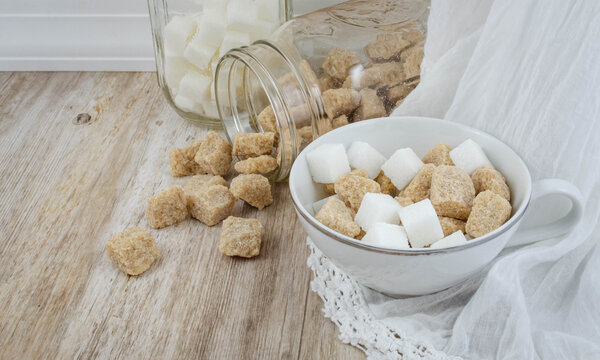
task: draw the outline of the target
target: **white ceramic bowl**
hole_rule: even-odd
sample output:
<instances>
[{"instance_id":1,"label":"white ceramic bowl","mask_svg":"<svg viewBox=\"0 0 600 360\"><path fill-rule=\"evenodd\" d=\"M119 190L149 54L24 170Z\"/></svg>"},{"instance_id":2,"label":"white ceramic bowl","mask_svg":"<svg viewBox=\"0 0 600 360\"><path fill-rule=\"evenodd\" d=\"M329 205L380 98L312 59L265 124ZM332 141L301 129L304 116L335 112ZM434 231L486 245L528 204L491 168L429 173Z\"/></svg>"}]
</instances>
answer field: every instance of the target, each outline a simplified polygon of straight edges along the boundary
<instances>
[{"instance_id":1,"label":"white ceramic bowl","mask_svg":"<svg viewBox=\"0 0 600 360\"><path fill-rule=\"evenodd\" d=\"M437 119L418 117L388 117L350 124L330 132L312 142L297 158L290 173L289 186L297 214L304 228L317 247L341 269L355 278L361 284L393 296L426 294L441 290L461 282L480 270L494 258L511 240L510 245L523 244L566 233L580 220L582 209L581 193L571 183L557 179L541 180L532 185L530 174L523 160L508 146L490 135L466 126ZM450 248L397 250L375 247L336 232L319 223L314 217L312 203L326 197L322 184L313 183L305 158L306 154L324 143L341 143L347 145L358 140L368 142L388 158L397 148L410 147L420 156L441 141L453 147L470 138L482 146L490 161L506 178L511 190L512 217L503 225L489 234L469 241L467 244ZM572 201L571 211L561 219L542 226L515 233L527 207L531 200L550 194L564 195Z\"/></svg>"}]
</instances>

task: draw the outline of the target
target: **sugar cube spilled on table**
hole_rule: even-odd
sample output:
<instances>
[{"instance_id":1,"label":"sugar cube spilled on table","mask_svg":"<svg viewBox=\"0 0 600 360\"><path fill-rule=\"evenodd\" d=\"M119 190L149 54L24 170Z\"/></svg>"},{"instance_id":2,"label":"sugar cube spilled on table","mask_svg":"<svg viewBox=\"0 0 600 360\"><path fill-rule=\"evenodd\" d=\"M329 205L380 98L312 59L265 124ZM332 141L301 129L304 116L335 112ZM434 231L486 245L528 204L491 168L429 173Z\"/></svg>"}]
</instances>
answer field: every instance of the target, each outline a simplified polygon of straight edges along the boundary
<instances>
[{"instance_id":1,"label":"sugar cube spilled on table","mask_svg":"<svg viewBox=\"0 0 600 360\"><path fill-rule=\"evenodd\" d=\"M359 141L355 141L350 146L347 153L349 162L352 168L366 170L370 179L376 178L380 171L382 166L386 159L383 155L368 143Z\"/></svg>"},{"instance_id":2,"label":"sugar cube spilled on table","mask_svg":"<svg viewBox=\"0 0 600 360\"><path fill-rule=\"evenodd\" d=\"M471 139L468 139L450 151L449 155L455 165L456 166L462 169L468 174L470 174L482 166L492 166L481 146Z\"/></svg>"},{"instance_id":3,"label":"sugar cube spilled on table","mask_svg":"<svg viewBox=\"0 0 600 360\"><path fill-rule=\"evenodd\" d=\"M411 148L404 148L402 149L398 149L381 167L386 176L388 176L394 185L399 189L403 189L415 176L424 164Z\"/></svg>"},{"instance_id":4,"label":"sugar cube spilled on table","mask_svg":"<svg viewBox=\"0 0 600 360\"><path fill-rule=\"evenodd\" d=\"M389 195L378 193L367 193L363 198L359 209L356 214L355 219L356 223L364 230L368 232L374 224L379 223L398 224L400 220L399 217L399 211L402 207L396 200Z\"/></svg>"},{"instance_id":5,"label":"sugar cube spilled on table","mask_svg":"<svg viewBox=\"0 0 600 360\"><path fill-rule=\"evenodd\" d=\"M366 233L366 235L362 238L362 242L372 245L385 248L394 249L410 249L410 247L407 234L403 226L385 223L375 223Z\"/></svg>"}]
</instances>

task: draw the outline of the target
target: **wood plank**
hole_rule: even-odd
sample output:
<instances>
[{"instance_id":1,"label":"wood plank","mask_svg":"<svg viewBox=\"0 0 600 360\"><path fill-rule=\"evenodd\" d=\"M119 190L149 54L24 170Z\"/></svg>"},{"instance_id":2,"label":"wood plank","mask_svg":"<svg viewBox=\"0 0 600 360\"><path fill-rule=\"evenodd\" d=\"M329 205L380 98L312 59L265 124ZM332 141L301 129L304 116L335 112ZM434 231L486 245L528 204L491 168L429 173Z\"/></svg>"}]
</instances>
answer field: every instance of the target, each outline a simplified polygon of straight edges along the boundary
<instances>
[{"instance_id":1,"label":"wood plank","mask_svg":"<svg viewBox=\"0 0 600 360\"><path fill-rule=\"evenodd\" d=\"M192 220L165 229L152 231L162 254L147 272L138 277L127 277L104 254L105 242L111 234L136 225L146 226L144 217L145 199L168 186L186 182L170 176L167 158L168 148L186 144L203 135L206 130L184 121L167 104L158 88L154 73L0 73L0 211L0 344L6 358L255 358L259 356L266 358L365 358L361 352L338 341L336 326L322 316L320 299L309 290L310 272L305 263L308 252L304 239L305 235L291 206L287 184L275 184L274 192L275 203L260 212L238 201L233 215L259 218L266 229L260 257L248 260L224 257L216 250L221 225L210 228ZM92 119L89 124L75 125L73 120L76 114L88 112Z\"/></svg>"}]
</instances>

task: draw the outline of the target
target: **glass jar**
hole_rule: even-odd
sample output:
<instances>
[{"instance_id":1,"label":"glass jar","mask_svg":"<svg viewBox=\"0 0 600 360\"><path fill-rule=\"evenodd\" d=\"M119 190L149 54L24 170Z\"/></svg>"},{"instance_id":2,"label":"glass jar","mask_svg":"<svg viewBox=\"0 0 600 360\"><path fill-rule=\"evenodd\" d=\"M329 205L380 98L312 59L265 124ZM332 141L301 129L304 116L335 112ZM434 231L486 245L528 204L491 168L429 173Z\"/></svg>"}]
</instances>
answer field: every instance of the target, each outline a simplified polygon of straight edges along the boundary
<instances>
[{"instance_id":1,"label":"glass jar","mask_svg":"<svg viewBox=\"0 0 600 360\"><path fill-rule=\"evenodd\" d=\"M232 49L220 59L215 78L215 90L218 108L223 125L230 140L239 132L275 131L276 143L272 154L277 157L279 167L267 176L274 181L281 181L287 178L293 162L301 150L315 138L333 129L350 123L389 115L419 82L429 7L429 0L352 0L298 17L284 24L267 40L256 41L251 46Z\"/></svg>"},{"instance_id":2,"label":"glass jar","mask_svg":"<svg viewBox=\"0 0 600 360\"><path fill-rule=\"evenodd\" d=\"M154 45L158 82L169 103L180 116L202 125L213 127L221 127L214 93L213 79L218 59L229 50L269 36L280 24L291 17L291 8L285 0L148 0L148 5Z\"/></svg>"}]
</instances>

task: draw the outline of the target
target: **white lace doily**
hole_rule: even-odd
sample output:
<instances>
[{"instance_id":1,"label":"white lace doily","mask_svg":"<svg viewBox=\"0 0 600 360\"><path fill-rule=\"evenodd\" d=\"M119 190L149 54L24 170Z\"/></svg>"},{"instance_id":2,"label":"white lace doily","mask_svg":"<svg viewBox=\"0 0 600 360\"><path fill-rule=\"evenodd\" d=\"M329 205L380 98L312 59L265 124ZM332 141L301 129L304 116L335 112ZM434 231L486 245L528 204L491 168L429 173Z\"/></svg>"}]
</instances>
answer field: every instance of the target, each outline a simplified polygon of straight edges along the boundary
<instances>
[{"instance_id":1,"label":"white lace doily","mask_svg":"<svg viewBox=\"0 0 600 360\"><path fill-rule=\"evenodd\" d=\"M460 359L456 357L449 356L424 342L409 338L404 334L391 328L374 317L365 301L362 291L358 283L336 267L314 244L311 239L307 238L310 254L306 263L314 273L314 278L311 282L311 289L319 295L324 303L323 314L338 326L340 340L363 350L369 359Z\"/></svg>"}]
</instances>

